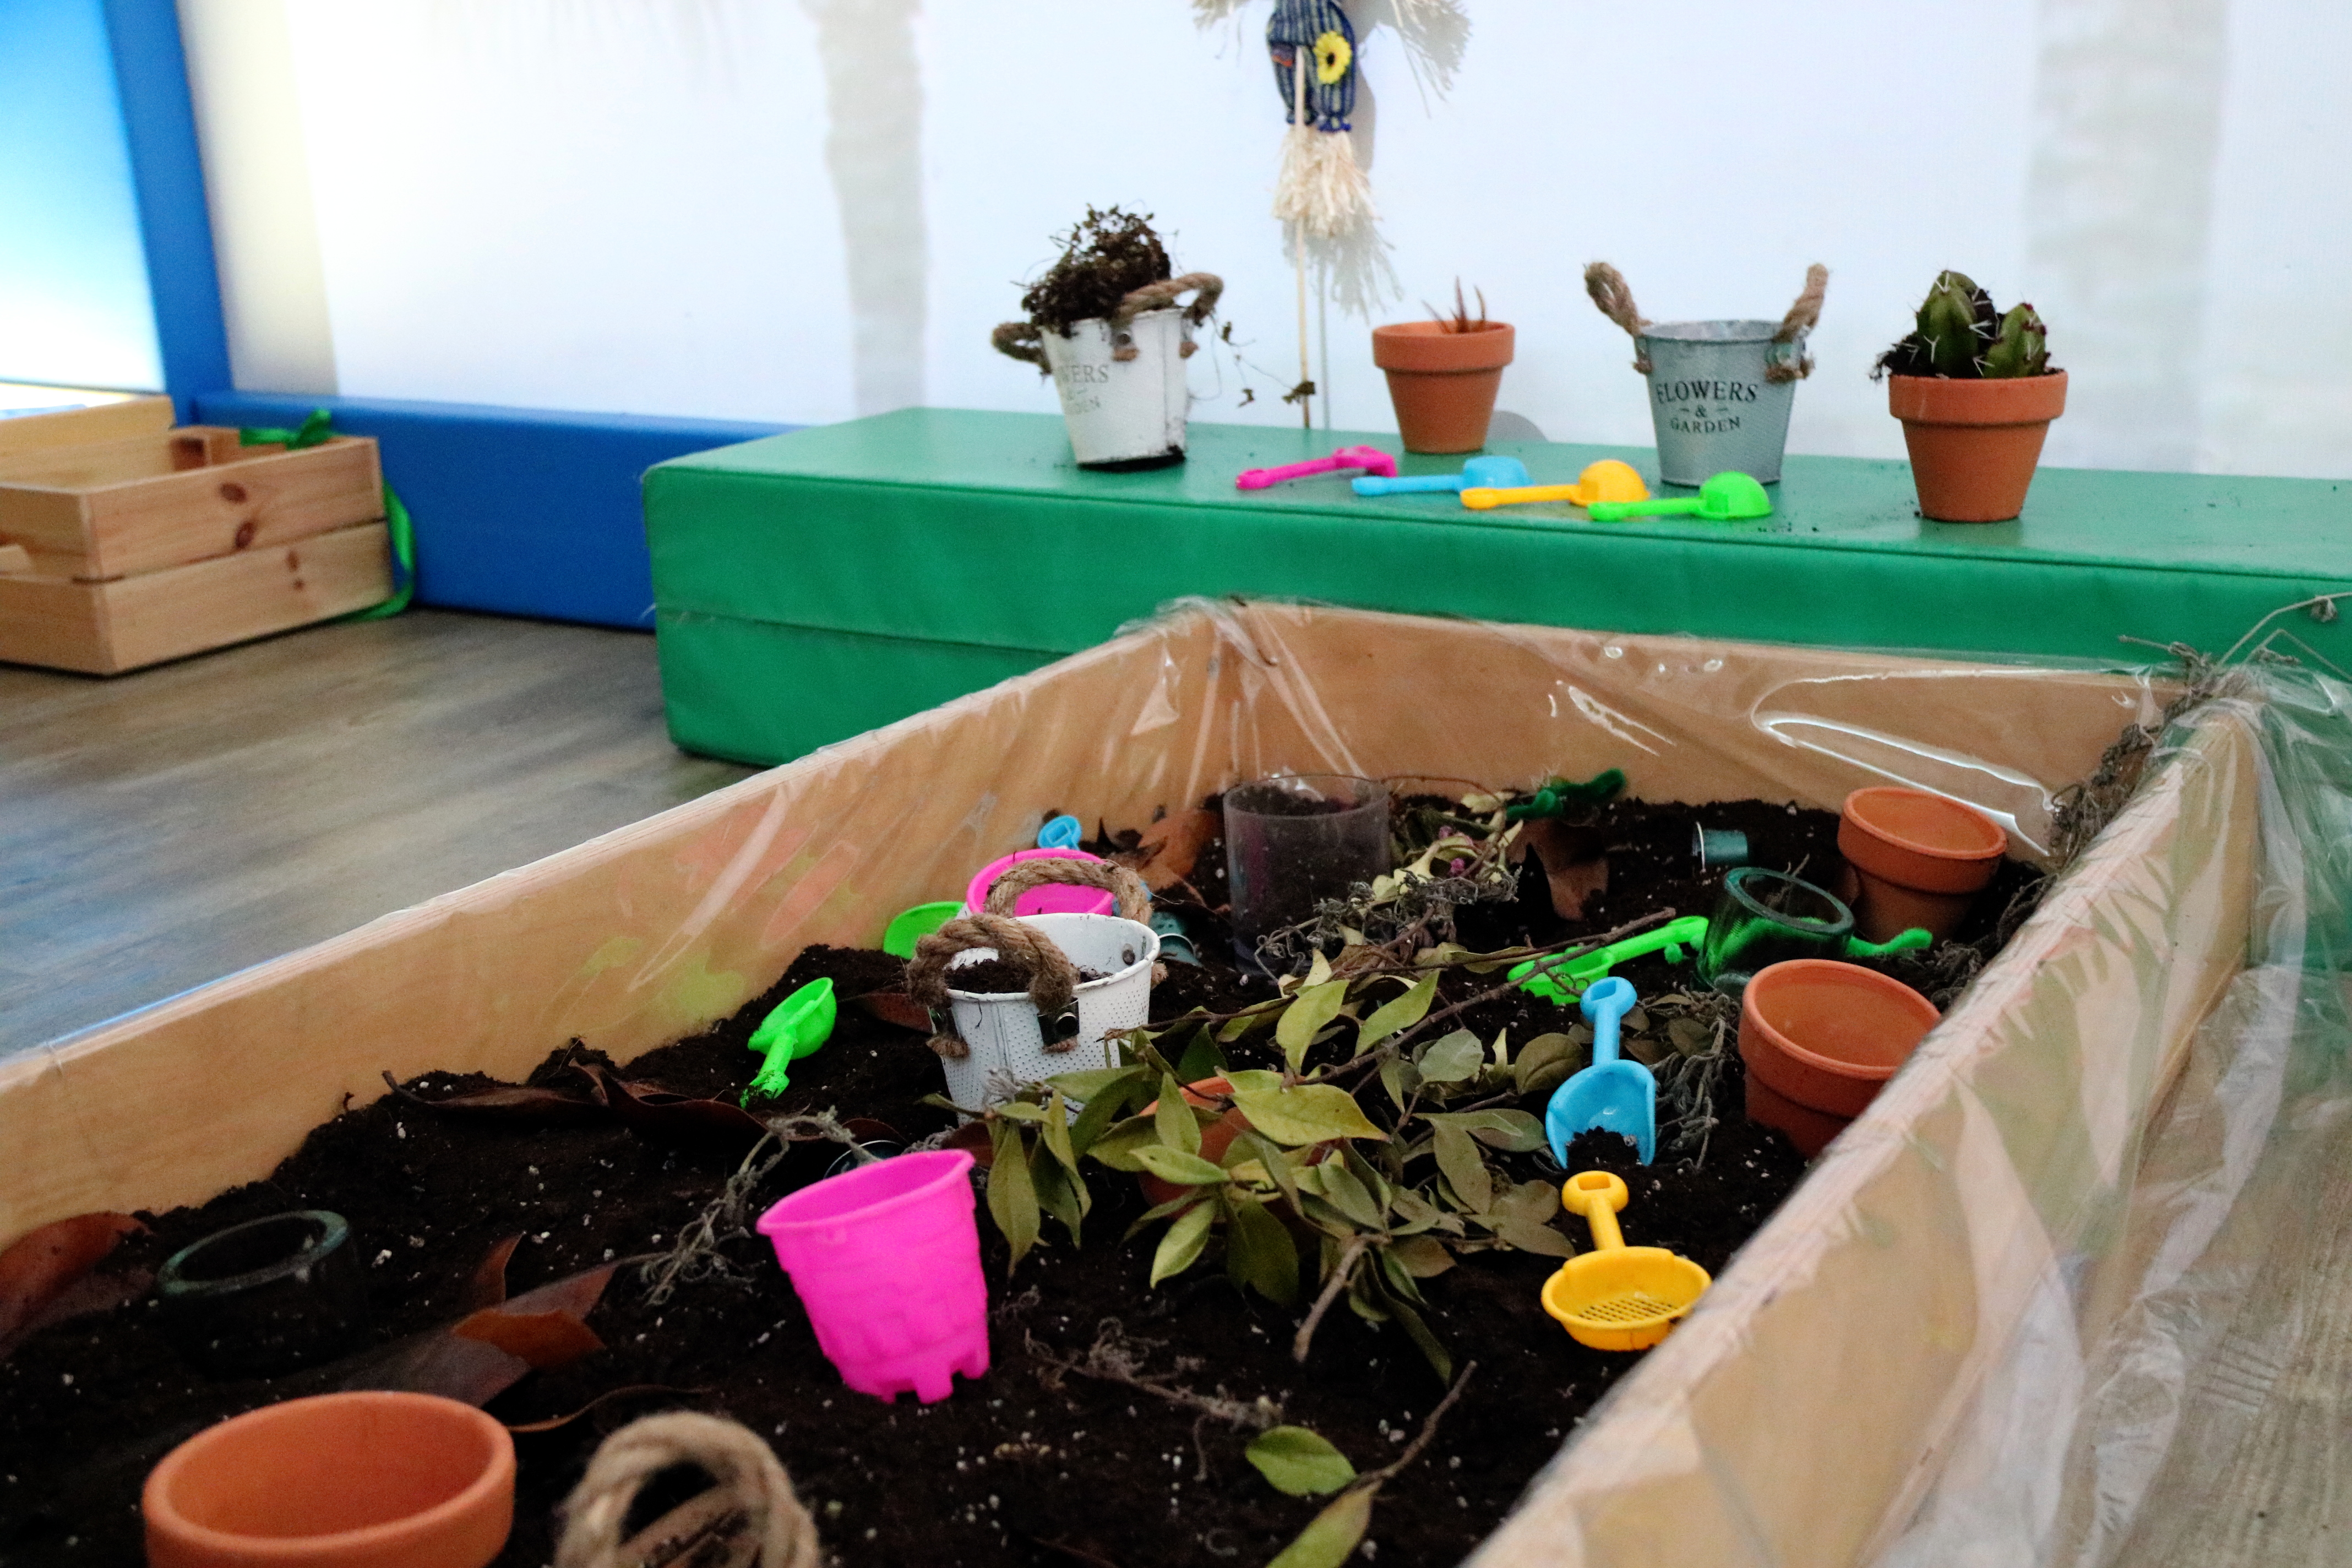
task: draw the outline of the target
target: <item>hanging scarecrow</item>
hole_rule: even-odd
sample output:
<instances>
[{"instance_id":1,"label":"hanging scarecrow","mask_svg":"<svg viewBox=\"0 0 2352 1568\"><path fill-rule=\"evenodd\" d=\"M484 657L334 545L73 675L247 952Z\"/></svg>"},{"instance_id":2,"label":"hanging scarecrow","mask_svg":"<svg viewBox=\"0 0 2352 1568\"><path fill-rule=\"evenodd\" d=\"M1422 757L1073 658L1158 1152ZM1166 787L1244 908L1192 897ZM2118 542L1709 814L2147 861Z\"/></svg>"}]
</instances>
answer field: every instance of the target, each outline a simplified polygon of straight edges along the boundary
<instances>
[{"instance_id":1,"label":"hanging scarecrow","mask_svg":"<svg viewBox=\"0 0 2352 1568\"><path fill-rule=\"evenodd\" d=\"M1302 237L1335 242L1377 219L1368 178L1357 159L1350 132L1357 87L1356 35L1338 0L1276 0L1267 28L1268 48L1290 129L1285 141L1273 211Z\"/></svg>"}]
</instances>

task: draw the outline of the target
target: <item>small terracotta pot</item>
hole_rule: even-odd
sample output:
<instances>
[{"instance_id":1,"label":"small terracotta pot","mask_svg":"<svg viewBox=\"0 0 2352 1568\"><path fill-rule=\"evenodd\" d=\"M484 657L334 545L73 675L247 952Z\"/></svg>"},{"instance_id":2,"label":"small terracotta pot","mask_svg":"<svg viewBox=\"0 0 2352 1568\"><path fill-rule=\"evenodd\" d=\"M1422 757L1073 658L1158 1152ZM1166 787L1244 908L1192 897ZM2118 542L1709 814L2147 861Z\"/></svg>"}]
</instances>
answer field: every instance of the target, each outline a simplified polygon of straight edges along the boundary
<instances>
[{"instance_id":1,"label":"small terracotta pot","mask_svg":"<svg viewBox=\"0 0 2352 1568\"><path fill-rule=\"evenodd\" d=\"M1973 807L1929 792L1898 786L1875 786L1852 792L1842 807L1837 846L1853 874L1856 927L1865 941L1885 942L1906 929L1923 926L1939 941L1952 937L1965 920L1977 894L1992 880L2008 846L2004 829Z\"/></svg>"},{"instance_id":2,"label":"small terracotta pot","mask_svg":"<svg viewBox=\"0 0 2352 1568\"><path fill-rule=\"evenodd\" d=\"M1202 1128L1200 1155L1213 1164L1221 1164L1234 1138L1252 1125L1238 1109L1228 1108L1216 1122ZM1213 1108L1214 1098L1231 1095L1234 1088L1224 1077L1214 1077L1186 1085L1182 1091L1189 1104L1202 1110ZM1139 1173L1139 1181L1147 1198L1155 1205L1175 1200L1189 1189L1146 1173ZM1150 1114L1158 1106L1157 1099L1144 1108L1140 1114Z\"/></svg>"},{"instance_id":3,"label":"small terracotta pot","mask_svg":"<svg viewBox=\"0 0 2352 1568\"><path fill-rule=\"evenodd\" d=\"M331 1394L268 1405L207 1428L172 1451L148 1477L142 1500L149 1568L485 1568L502 1550L512 1526L516 1463L512 1438L497 1420L461 1402L424 1394L372 1391Z\"/></svg>"},{"instance_id":4,"label":"small terracotta pot","mask_svg":"<svg viewBox=\"0 0 2352 1568\"><path fill-rule=\"evenodd\" d=\"M1456 454L1479 451L1485 445L1504 369L1514 358L1515 331L1509 324L1489 323L1466 332L1448 331L1441 321L1421 321L1373 328L1373 362L1385 372L1404 447L1413 453Z\"/></svg>"},{"instance_id":5,"label":"small terracotta pot","mask_svg":"<svg viewBox=\"0 0 2352 1568\"><path fill-rule=\"evenodd\" d=\"M2039 376L1977 380L1889 375L1889 411L1903 423L1922 514L1931 520L1960 523L2010 521L2021 515L2051 421L2063 412L2068 375L2059 372Z\"/></svg>"},{"instance_id":6,"label":"small terracotta pot","mask_svg":"<svg viewBox=\"0 0 2352 1568\"><path fill-rule=\"evenodd\" d=\"M1738 1045L1747 1073L1748 1119L1780 1128L1806 1158L1812 1157L1868 1105L1941 1016L1925 997L1897 981L1859 966L1828 960L1794 960L1769 966L1756 973L1743 994Z\"/></svg>"}]
</instances>

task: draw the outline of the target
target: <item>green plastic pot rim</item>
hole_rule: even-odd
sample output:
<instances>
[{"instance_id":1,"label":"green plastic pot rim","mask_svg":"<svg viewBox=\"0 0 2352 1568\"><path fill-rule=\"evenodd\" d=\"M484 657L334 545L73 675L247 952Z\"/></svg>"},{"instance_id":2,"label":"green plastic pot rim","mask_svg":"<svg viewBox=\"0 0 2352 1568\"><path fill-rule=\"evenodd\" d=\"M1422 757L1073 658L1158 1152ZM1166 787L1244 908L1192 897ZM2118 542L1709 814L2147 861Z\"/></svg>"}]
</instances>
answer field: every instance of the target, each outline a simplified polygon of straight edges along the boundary
<instances>
[{"instance_id":1,"label":"green plastic pot rim","mask_svg":"<svg viewBox=\"0 0 2352 1568\"><path fill-rule=\"evenodd\" d=\"M1850 935L1855 928L1852 912L1843 902L1827 890L1787 873L1754 866L1740 866L1727 872L1723 889L1751 914L1809 936L1834 939ZM1766 879L1785 882L1817 897L1841 914L1835 921L1815 920L1767 908L1747 890L1746 883Z\"/></svg>"},{"instance_id":2,"label":"green plastic pot rim","mask_svg":"<svg viewBox=\"0 0 2352 1568\"><path fill-rule=\"evenodd\" d=\"M330 1210L297 1210L264 1216L215 1231L172 1255L157 1272L157 1290L165 1300L189 1300L240 1294L283 1278L305 1273L350 1240L349 1221ZM210 1279L189 1279L182 1270L194 1255L246 1232L290 1221L305 1222L311 1229L300 1248L244 1273Z\"/></svg>"}]
</instances>

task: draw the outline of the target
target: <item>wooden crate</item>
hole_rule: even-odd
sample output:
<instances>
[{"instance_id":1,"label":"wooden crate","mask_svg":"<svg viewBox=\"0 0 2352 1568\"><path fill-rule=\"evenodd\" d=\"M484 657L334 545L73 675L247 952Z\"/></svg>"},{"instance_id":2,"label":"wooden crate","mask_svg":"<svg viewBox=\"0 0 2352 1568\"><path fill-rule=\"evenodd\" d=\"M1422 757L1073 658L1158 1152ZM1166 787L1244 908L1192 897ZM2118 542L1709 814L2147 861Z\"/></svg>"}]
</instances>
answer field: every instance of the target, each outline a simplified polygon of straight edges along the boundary
<instances>
[{"instance_id":1,"label":"wooden crate","mask_svg":"<svg viewBox=\"0 0 2352 1568\"><path fill-rule=\"evenodd\" d=\"M235 429L172 426L169 399L152 398L0 423L0 659L109 675L291 628L382 602L393 590L377 448L372 438L337 437L296 452L276 446L241 447Z\"/></svg>"}]
</instances>

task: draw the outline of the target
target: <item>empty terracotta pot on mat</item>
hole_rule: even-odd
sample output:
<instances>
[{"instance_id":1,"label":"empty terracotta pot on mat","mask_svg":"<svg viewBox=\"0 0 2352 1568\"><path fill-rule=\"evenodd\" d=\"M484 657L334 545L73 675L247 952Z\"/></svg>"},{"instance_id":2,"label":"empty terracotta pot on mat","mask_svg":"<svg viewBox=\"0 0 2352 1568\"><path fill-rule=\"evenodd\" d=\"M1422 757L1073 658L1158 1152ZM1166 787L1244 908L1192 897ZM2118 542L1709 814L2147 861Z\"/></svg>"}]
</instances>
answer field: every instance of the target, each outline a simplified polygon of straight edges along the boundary
<instances>
[{"instance_id":1,"label":"empty terracotta pot on mat","mask_svg":"<svg viewBox=\"0 0 2352 1568\"><path fill-rule=\"evenodd\" d=\"M1966 380L1934 376L1889 375L1889 411L1902 422L1922 513L1927 519L1955 522L2012 521L2021 514L2051 422L2063 412L2067 382L2065 372L2042 375Z\"/></svg>"},{"instance_id":2,"label":"empty terracotta pot on mat","mask_svg":"<svg viewBox=\"0 0 2352 1568\"><path fill-rule=\"evenodd\" d=\"M1873 786L1852 792L1842 807L1837 846L1853 873L1855 925L1865 940L1881 942L1911 927L1926 928L1939 941L1950 938L1964 921L1975 898L1995 876L2008 845L2004 829L1974 807L1930 792L1899 786Z\"/></svg>"},{"instance_id":3,"label":"empty terracotta pot on mat","mask_svg":"<svg viewBox=\"0 0 2352 1568\"><path fill-rule=\"evenodd\" d=\"M1829 960L1791 960L1758 971L1743 994L1738 1044L1747 1070L1746 1111L1748 1119L1781 1129L1806 1158L1814 1156L1868 1105L1941 1016L1926 998L1899 982L1859 966Z\"/></svg>"},{"instance_id":4,"label":"empty terracotta pot on mat","mask_svg":"<svg viewBox=\"0 0 2352 1568\"><path fill-rule=\"evenodd\" d=\"M1421 321L1373 328L1373 361L1386 374L1404 447L1412 453L1469 454L1484 447L1504 367L1514 358L1515 329L1505 323L1478 323L1469 331L1449 331L1444 321Z\"/></svg>"},{"instance_id":5,"label":"empty terracotta pot on mat","mask_svg":"<svg viewBox=\"0 0 2352 1568\"><path fill-rule=\"evenodd\" d=\"M452 1399L415 1393L371 1391L331 1394L268 1405L207 1428L172 1451L147 1478L142 1500L149 1568L484 1568L502 1550L511 1530L516 1468L513 1441L504 1426L479 1410Z\"/></svg>"}]
</instances>

